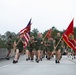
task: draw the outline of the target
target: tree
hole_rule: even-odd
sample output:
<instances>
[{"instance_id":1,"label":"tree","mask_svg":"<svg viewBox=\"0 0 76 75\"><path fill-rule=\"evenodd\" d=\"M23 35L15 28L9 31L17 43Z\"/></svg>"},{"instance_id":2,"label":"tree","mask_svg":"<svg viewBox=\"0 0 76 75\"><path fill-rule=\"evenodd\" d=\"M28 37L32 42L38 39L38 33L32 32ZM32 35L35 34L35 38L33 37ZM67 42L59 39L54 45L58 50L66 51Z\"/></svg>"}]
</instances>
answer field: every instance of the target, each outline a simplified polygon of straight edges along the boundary
<instances>
[{"instance_id":1,"label":"tree","mask_svg":"<svg viewBox=\"0 0 76 75\"><path fill-rule=\"evenodd\" d=\"M6 36L5 35L1 35L1 40L5 40L6 38Z\"/></svg>"},{"instance_id":2,"label":"tree","mask_svg":"<svg viewBox=\"0 0 76 75\"><path fill-rule=\"evenodd\" d=\"M0 48L6 48L7 47L6 44L5 35L1 35L0 40Z\"/></svg>"},{"instance_id":3,"label":"tree","mask_svg":"<svg viewBox=\"0 0 76 75\"><path fill-rule=\"evenodd\" d=\"M74 36L76 39L76 27L74 27Z\"/></svg>"},{"instance_id":4,"label":"tree","mask_svg":"<svg viewBox=\"0 0 76 75\"><path fill-rule=\"evenodd\" d=\"M6 41L8 39L11 34L10 30L9 32L8 30L5 34L6 38Z\"/></svg>"},{"instance_id":5,"label":"tree","mask_svg":"<svg viewBox=\"0 0 76 75\"><path fill-rule=\"evenodd\" d=\"M31 33L31 35L34 35L32 36L37 37L38 31L39 33L38 29L36 29L34 28Z\"/></svg>"},{"instance_id":6,"label":"tree","mask_svg":"<svg viewBox=\"0 0 76 75\"><path fill-rule=\"evenodd\" d=\"M0 35L0 48L4 48L7 47L7 41L10 35L12 36L12 45L17 36L16 35L14 32L7 31L4 35Z\"/></svg>"}]
</instances>

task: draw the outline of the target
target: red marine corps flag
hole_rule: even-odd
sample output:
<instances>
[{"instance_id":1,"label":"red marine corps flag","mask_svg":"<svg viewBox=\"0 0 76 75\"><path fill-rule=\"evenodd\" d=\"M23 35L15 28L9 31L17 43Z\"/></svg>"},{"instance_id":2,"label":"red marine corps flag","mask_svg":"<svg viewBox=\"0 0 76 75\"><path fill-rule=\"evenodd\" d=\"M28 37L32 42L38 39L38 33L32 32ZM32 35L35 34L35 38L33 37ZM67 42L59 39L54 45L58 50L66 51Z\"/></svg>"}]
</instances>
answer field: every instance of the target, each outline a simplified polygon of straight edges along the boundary
<instances>
[{"instance_id":1,"label":"red marine corps flag","mask_svg":"<svg viewBox=\"0 0 76 75\"><path fill-rule=\"evenodd\" d=\"M24 47L26 47L28 42L30 38L30 34L31 26L31 18L29 22L27 25L24 29L20 30L20 34L23 34L23 38L25 42Z\"/></svg>"},{"instance_id":2,"label":"red marine corps flag","mask_svg":"<svg viewBox=\"0 0 76 75\"><path fill-rule=\"evenodd\" d=\"M51 36L52 30L53 29L48 30L44 38L46 38L47 36L48 40Z\"/></svg>"},{"instance_id":3,"label":"red marine corps flag","mask_svg":"<svg viewBox=\"0 0 76 75\"><path fill-rule=\"evenodd\" d=\"M63 39L67 45L71 48L76 51L76 46L75 42L76 40L74 38L74 30L73 23L74 19L73 19L66 30L64 31L63 36L62 34Z\"/></svg>"}]
</instances>

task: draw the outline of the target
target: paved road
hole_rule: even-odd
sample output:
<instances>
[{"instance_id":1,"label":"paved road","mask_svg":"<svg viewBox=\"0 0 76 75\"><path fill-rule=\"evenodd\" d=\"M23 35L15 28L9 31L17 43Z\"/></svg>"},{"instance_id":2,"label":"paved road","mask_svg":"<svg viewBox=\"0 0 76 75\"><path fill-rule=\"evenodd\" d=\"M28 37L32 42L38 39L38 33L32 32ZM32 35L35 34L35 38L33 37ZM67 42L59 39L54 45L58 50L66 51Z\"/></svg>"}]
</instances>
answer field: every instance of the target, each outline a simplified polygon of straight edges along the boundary
<instances>
[{"instance_id":1,"label":"paved road","mask_svg":"<svg viewBox=\"0 0 76 75\"><path fill-rule=\"evenodd\" d=\"M39 63L37 63L34 61L35 62L27 61L25 60L25 56L21 56L21 57L18 63L17 64L13 64L12 62L13 58L10 59L12 60L6 61L8 60L4 60L0 61L0 75L76 75L76 63L69 58L69 60L66 56L62 56L64 57L62 58L60 64L56 64L54 60L56 60L54 58L48 61L48 59L47 61L45 57L42 62L41 60Z\"/></svg>"}]
</instances>

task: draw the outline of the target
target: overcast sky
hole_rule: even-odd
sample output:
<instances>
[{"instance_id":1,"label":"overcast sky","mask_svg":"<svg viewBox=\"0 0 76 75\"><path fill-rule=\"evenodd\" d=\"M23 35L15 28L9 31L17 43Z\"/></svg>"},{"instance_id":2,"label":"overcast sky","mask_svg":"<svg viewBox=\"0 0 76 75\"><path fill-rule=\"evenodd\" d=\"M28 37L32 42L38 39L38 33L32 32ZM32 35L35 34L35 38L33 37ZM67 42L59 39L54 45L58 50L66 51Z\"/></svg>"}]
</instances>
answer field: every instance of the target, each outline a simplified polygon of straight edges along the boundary
<instances>
[{"instance_id":1,"label":"overcast sky","mask_svg":"<svg viewBox=\"0 0 76 75\"><path fill-rule=\"evenodd\" d=\"M34 30L32 29L37 28L40 32L44 32L44 31L49 29L54 26L59 30L61 30L66 29L73 18L74 18L74 28L76 25L76 7L75 9L76 5L76 0L0 0L0 33L3 34L7 31L9 31L17 33L27 25L31 17L32 19L32 24L31 28L33 28L30 30Z\"/></svg>"}]
</instances>

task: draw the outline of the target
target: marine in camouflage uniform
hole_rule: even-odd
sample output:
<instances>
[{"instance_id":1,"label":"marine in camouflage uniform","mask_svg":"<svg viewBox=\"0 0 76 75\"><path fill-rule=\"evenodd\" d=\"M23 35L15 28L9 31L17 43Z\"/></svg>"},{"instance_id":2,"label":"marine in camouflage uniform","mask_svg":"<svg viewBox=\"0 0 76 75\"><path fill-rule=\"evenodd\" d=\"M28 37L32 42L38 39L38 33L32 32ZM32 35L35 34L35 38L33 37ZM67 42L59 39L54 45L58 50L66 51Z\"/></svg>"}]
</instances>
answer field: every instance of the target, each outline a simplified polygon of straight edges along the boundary
<instances>
[{"instance_id":1,"label":"marine in camouflage uniform","mask_svg":"<svg viewBox=\"0 0 76 75\"><path fill-rule=\"evenodd\" d=\"M29 52L30 48L30 45L28 41L26 48L26 61L30 60L30 50Z\"/></svg>"},{"instance_id":2,"label":"marine in camouflage uniform","mask_svg":"<svg viewBox=\"0 0 76 75\"><path fill-rule=\"evenodd\" d=\"M38 33L38 37L35 39L36 43L36 61L38 64L41 58L42 61L41 55L42 57L41 52L43 43L42 38L42 34L40 33Z\"/></svg>"},{"instance_id":3,"label":"marine in camouflage uniform","mask_svg":"<svg viewBox=\"0 0 76 75\"><path fill-rule=\"evenodd\" d=\"M17 63L19 59L21 52L22 54L24 42L23 39L22 41L23 35L18 35L17 39L14 41L14 44L16 48L15 55L13 62L13 63Z\"/></svg>"},{"instance_id":4,"label":"marine in camouflage uniform","mask_svg":"<svg viewBox=\"0 0 76 75\"><path fill-rule=\"evenodd\" d=\"M29 42L29 49L31 60L32 62L34 58L34 56L35 44L34 36L31 36L31 38Z\"/></svg>"},{"instance_id":5,"label":"marine in camouflage uniform","mask_svg":"<svg viewBox=\"0 0 76 75\"><path fill-rule=\"evenodd\" d=\"M37 40L36 44L36 48L37 52L38 50L42 50L42 46L41 41L42 43L42 38L36 38L36 42Z\"/></svg>"},{"instance_id":6,"label":"marine in camouflage uniform","mask_svg":"<svg viewBox=\"0 0 76 75\"><path fill-rule=\"evenodd\" d=\"M8 38L7 45L7 49L8 51L6 59L9 60L9 56L11 52L12 47L13 49L12 41L12 37L11 34Z\"/></svg>"},{"instance_id":7,"label":"marine in camouflage uniform","mask_svg":"<svg viewBox=\"0 0 76 75\"><path fill-rule=\"evenodd\" d=\"M56 60L55 61L56 63L60 63L60 61L59 61L61 57L62 44L61 44L61 36L60 36L60 33L57 33L57 36L55 37L55 53L56 53ZM60 43L58 44L58 42ZM58 44L58 47L57 44ZM60 41L60 42L59 41ZM57 47L56 46L57 46Z\"/></svg>"},{"instance_id":8,"label":"marine in camouflage uniform","mask_svg":"<svg viewBox=\"0 0 76 75\"><path fill-rule=\"evenodd\" d=\"M47 60L50 60L52 56L52 53L54 49L54 45L53 38L49 38L47 42Z\"/></svg>"},{"instance_id":9,"label":"marine in camouflage uniform","mask_svg":"<svg viewBox=\"0 0 76 75\"><path fill-rule=\"evenodd\" d=\"M47 52L48 48L47 45L47 41L44 41L44 47L43 48L45 56L46 54L46 59L48 55Z\"/></svg>"},{"instance_id":10,"label":"marine in camouflage uniform","mask_svg":"<svg viewBox=\"0 0 76 75\"><path fill-rule=\"evenodd\" d=\"M18 39L16 40L16 44L19 41L19 43L17 44L16 49L19 49L19 53L21 53L23 51L23 43L22 40ZM20 41L19 40L20 40Z\"/></svg>"}]
</instances>

